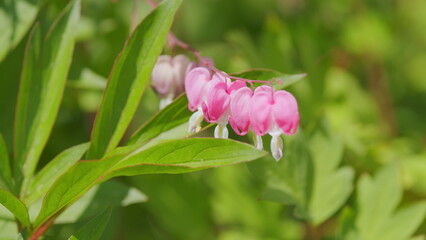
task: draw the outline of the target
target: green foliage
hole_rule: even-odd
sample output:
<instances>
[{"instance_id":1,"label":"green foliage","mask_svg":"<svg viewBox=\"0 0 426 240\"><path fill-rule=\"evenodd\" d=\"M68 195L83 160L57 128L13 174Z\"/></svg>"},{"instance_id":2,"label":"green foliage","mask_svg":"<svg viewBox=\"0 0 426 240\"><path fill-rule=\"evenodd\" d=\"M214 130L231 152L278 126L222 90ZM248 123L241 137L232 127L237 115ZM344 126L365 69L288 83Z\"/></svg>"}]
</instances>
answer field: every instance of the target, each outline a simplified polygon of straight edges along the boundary
<instances>
[{"instance_id":1,"label":"green foliage","mask_svg":"<svg viewBox=\"0 0 426 240\"><path fill-rule=\"evenodd\" d=\"M0 2L0 31L2 35L0 38L0 63L8 52L15 47L16 47L32 24L37 14L38 10L37 4L37 0L5 0Z\"/></svg>"},{"instance_id":2,"label":"green foliage","mask_svg":"<svg viewBox=\"0 0 426 240\"><path fill-rule=\"evenodd\" d=\"M17 175L23 173L24 180L23 185L23 191L24 193L30 182L45 144L52 129L60 104L72 56L74 45L74 36L80 13L80 0L75 0L70 3L49 30L45 38L42 38L38 25L35 26L31 35L27 46L20 87L16 113L15 136L15 172ZM19 184L22 180L18 178Z\"/></svg>"},{"instance_id":3,"label":"green foliage","mask_svg":"<svg viewBox=\"0 0 426 240\"><path fill-rule=\"evenodd\" d=\"M18 199L11 193L7 191L0 189L0 203L5 207L12 213L13 213L18 220L26 227L29 227L31 224L29 218L27 207Z\"/></svg>"},{"instance_id":4,"label":"green foliage","mask_svg":"<svg viewBox=\"0 0 426 240\"><path fill-rule=\"evenodd\" d=\"M183 0L170 0L163 3L144 20L136 29L127 42L124 48L117 59L111 73L95 123L92 134L92 141L87 156L88 159L96 159L100 158L107 152L111 151L117 146L133 116L150 77L151 72L156 60L160 54L165 40L171 26L174 15Z\"/></svg>"},{"instance_id":5,"label":"green foliage","mask_svg":"<svg viewBox=\"0 0 426 240\"><path fill-rule=\"evenodd\" d=\"M397 208L400 203L402 195L402 191L400 183L400 177L396 164L390 164L378 172L374 178L364 175L359 179L357 187L357 212L345 220L347 222L352 222L352 227L347 227L343 233L344 239L361 239L365 240L372 239L408 239L415 231L425 218L426 210L426 202L422 201Z\"/></svg>"},{"instance_id":6,"label":"green foliage","mask_svg":"<svg viewBox=\"0 0 426 240\"><path fill-rule=\"evenodd\" d=\"M291 85L292 84L297 82L306 77L306 74L293 74L295 75L284 74L274 70L266 69L255 69L253 70L249 70L244 72L233 74L233 76L249 79L253 79L267 81L272 81L274 89L282 89ZM258 86L262 84L259 83L254 83L254 86Z\"/></svg>"},{"instance_id":7,"label":"green foliage","mask_svg":"<svg viewBox=\"0 0 426 240\"><path fill-rule=\"evenodd\" d=\"M425 0L387 2L383 1L320 1L238 0L232 1L166 0L153 12L145 1L100 1L0 0L0 240L31 239L36 231L49 228L40 239L105 239L171 239L184 240L207 239L231 240L240 239L319 239L336 240L401 239L421 240L425 235L426 189L425 133L426 71L426 29ZM164 109L158 111L158 99L149 84L149 76L156 59L164 47L164 53L192 55L185 49L169 47L165 38L176 15L173 31L178 38L200 50L202 56L211 58L218 69L237 73L232 76L273 82L275 89L284 89L294 94L299 104L301 124L296 136L284 136L284 157L279 163L247 144L230 140L204 138L212 136L211 125L204 123L203 130L193 138L187 132L190 113L184 93ZM194 171L250 161L263 156L259 161L207 171ZM249 143L252 136L237 136L230 130L230 138ZM270 137L264 136L264 146L268 149Z\"/></svg>"},{"instance_id":8,"label":"green foliage","mask_svg":"<svg viewBox=\"0 0 426 240\"><path fill-rule=\"evenodd\" d=\"M192 113L188 109L188 101L185 95L179 97L172 103L159 112L144 124L141 128L137 130L129 140L126 145L140 145L144 144L148 141L158 136L162 133L168 131L181 125L188 122L188 120ZM187 127L184 130L186 136Z\"/></svg>"},{"instance_id":9,"label":"green foliage","mask_svg":"<svg viewBox=\"0 0 426 240\"><path fill-rule=\"evenodd\" d=\"M146 150L142 147L128 153L124 153L112 154L101 160L81 161L59 178L46 195L40 213L35 221L35 226L38 227L63 208L72 202L90 189L94 185L104 180L116 176L126 176L157 173L182 173L194 171L253 160L263 156L265 153L245 144L232 141L230 140L201 138L199 139L184 139L157 145Z\"/></svg>"},{"instance_id":10,"label":"green foliage","mask_svg":"<svg viewBox=\"0 0 426 240\"><path fill-rule=\"evenodd\" d=\"M0 133L0 170L1 168L0 175L0 188L3 188L7 190L11 190L12 171L11 170L10 161L8 152L7 147L2 135Z\"/></svg>"},{"instance_id":11,"label":"green foliage","mask_svg":"<svg viewBox=\"0 0 426 240\"><path fill-rule=\"evenodd\" d=\"M342 139L338 136L326 130L315 133L310 142L310 150L313 161L314 167L313 189L309 205L309 211L313 224L317 225L328 219L331 216L344 204L352 192L352 188L354 176L354 170L350 167L338 167L341 162L344 148Z\"/></svg>"},{"instance_id":12,"label":"green foliage","mask_svg":"<svg viewBox=\"0 0 426 240\"><path fill-rule=\"evenodd\" d=\"M111 208L108 208L102 213L97 216L91 220L79 230L68 239L70 240L93 240L100 239L103 232L108 222L111 215Z\"/></svg>"},{"instance_id":13,"label":"green foliage","mask_svg":"<svg viewBox=\"0 0 426 240\"><path fill-rule=\"evenodd\" d=\"M71 224L78 223L82 221L86 221L106 208L111 207L117 208L118 207L125 207L137 203L146 202L148 198L138 190L118 181L110 180L97 185L92 188L80 198L66 209L56 220L55 222L59 224Z\"/></svg>"},{"instance_id":14,"label":"green foliage","mask_svg":"<svg viewBox=\"0 0 426 240\"><path fill-rule=\"evenodd\" d=\"M83 155L86 151L88 147L88 143L84 143L70 148L64 151L57 156L48 163L36 176L31 183L28 189L27 194L29 195L23 195L22 198L25 203L29 205L44 195L52 185L56 179L57 179L79 160L81 159Z\"/></svg>"},{"instance_id":15,"label":"green foliage","mask_svg":"<svg viewBox=\"0 0 426 240\"><path fill-rule=\"evenodd\" d=\"M256 162L251 164L251 168L254 174L256 174L265 185L263 192L261 194L261 199L279 202L291 205L296 205L296 215L301 218L310 221L315 225L318 225L326 220L336 212L346 201L352 191L352 184L354 176L354 171L349 167L338 167L342 159L343 147L341 139L330 131L328 127L322 127L317 130L308 142L302 133L297 134L296 138L285 144L285 154L288 153L283 161L276 163ZM307 142L309 143L310 149L305 146ZM271 162L271 158L266 161Z\"/></svg>"}]
</instances>

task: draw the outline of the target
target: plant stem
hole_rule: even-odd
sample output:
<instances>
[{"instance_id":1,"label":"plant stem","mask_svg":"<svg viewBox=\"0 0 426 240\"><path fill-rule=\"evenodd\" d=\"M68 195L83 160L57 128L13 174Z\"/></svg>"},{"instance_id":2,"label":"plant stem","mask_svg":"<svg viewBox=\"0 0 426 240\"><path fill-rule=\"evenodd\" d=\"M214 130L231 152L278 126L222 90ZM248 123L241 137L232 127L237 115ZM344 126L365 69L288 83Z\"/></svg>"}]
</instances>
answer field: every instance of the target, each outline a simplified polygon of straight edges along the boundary
<instances>
[{"instance_id":1,"label":"plant stem","mask_svg":"<svg viewBox=\"0 0 426 240\"><path fill-rule=\"evenodd\" d=\"M56 218L54 217L52 218L40 227L39 228L35 230L30 239L31 240L38 240L48 229L53 223Z\"/></svg>"},{"instance_id":2,"label":"plant stem","mask_svg":"<svg viewBox=\"0 0 426 240\"><path fill-rule=\"evenodd\" d=\"M254 82L267 84L272 86L273 82L271 81L255 80L236 77L230 75L218 69L213 65L212 61L207 58L201 56L200 52L196 48L192 47L188 44L180 40L170 31L168 35L168 40L173 53L173 50L176 45L177 46L181 48L192 52L198 61L203 65L212 71L226 78L248 82L253 87ZM156 8L158 6L156 2L153 0L146 0L146 1L152 8Z\"/></svg>"}]
</instances>

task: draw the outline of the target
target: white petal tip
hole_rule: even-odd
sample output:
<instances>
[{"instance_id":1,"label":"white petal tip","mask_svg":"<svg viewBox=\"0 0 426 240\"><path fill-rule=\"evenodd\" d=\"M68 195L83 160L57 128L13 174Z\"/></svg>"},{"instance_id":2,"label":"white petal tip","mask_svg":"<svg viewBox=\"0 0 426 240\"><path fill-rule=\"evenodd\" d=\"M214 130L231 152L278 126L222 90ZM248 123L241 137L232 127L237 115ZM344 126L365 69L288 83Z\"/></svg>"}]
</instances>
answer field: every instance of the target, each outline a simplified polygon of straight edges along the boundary
<instances>
[{"instance_id":1,"label":"white petal tip","mask_svg":"<svg viewBox=\"0 0 426 240\"><path fill-rule=\"evenodd\" d=\"M277 162L283 157L283 142L281 137L279 136L281 135L274 135L272 136L271 145L271 151L272 155Z\"/></svg>"},{"instance_id":2,"label":"white petal tip","mask_svg":"<svg viewBox=\"0 0 426 240\"><path fill-rule=\"evenodd\" d=\"M279 152L272 153L273 157L277 162L280 161L283 156L282 151L277 151Z\"/></svg>"},{"instance_id":3,"label":"white petal tip","mask_svg":"<svg viewBox=\"0 0 426 240\"><path fill-rule=\"evenodd\" d=\"M263 150L263 141L261 136L255 135L254 140L254 144L256 149L261 150Z\"/></svg>"},{"instance_id":4,"label":"white petal tip","mask_svg":"<svg viewBox=\"0 0 426 240\"><path fill-rule=\"evenodd\" d=\"M202 121L204 117L203 112L201 111L196 111L198 112L194 112L190 118L189 122L188 131L190 134L197 133L201 130L201 126L200 126Z\"/></svg>"},{"instance_id":5,"label":"white petal tip","mask_svg":"<svg viewBox=\"0 0 426 240\"><path fill-rule=\"evenodd\" d=\"M216 138L220 138L227 139L229 135L228 129L227 129L226 125L223 125L219 124L215 127L214 136Z\"/></svg>"}]
</instances>

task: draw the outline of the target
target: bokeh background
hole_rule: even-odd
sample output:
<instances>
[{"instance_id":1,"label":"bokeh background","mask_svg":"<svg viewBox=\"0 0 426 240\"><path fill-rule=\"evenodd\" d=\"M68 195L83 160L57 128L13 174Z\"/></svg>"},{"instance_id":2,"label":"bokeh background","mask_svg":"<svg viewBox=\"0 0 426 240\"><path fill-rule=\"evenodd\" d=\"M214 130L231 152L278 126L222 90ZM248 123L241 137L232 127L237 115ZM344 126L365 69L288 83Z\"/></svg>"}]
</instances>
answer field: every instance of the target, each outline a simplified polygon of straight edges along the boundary
<instances>
[{"instance_id":1,"label":"bokeh background","mask_svg":"<svg viewBox=\"0 0 426 240\"><path fill-rule=\"evenodd\" d=\"M287 88L298 98L301 116L301 130L305 135L305 145L309 148L310 138L319 129L325 128L341 139L343 144L342 165L351 167L355 173L353 186L361 174L374 174L384 166L396 162L404 191L401 204L426 199L426 1L422 0L233 0L185 0L175 20L173 31L180 39L201 50L203 56L211 57L219 69L232 73L254 68L268 68L291 74L308 73L307 77ZM298 217L293 206L265 200L261 196L266 183L254 170L260 165L273 163L272 157L251 164L232 166L183 175L151 175L116 179L139 189L148 196L149 201L114 209L113 216L103 239L210 239L231 240L245 239L338 239L342 209L355 209L356 190L352 189L349 197L329 219L316 227ZM83 0L82 17L67 89L56 124L42 159L42 165L66 148L89 140L91 127L101 96L101 91L115 59L132 29L151 10L143 0ZM14 108L26 37L0 62L0 130L8 142L12 143ZM158 110L158 98L150 88L145 94L129 135ZM47 5L36 18L41 22L50 23L68 1L45 1ZM58 225L48 234L59 236L68 226ZM416 232L419 236L426 232L426 220ZM323 145L322 151L327 152L333 143ZM84 81L91 82L90 88L84 87ZM293 137L285 137L285 143ZM244 142L250 139L238 138Z\"/></svg>"}]
</instances>

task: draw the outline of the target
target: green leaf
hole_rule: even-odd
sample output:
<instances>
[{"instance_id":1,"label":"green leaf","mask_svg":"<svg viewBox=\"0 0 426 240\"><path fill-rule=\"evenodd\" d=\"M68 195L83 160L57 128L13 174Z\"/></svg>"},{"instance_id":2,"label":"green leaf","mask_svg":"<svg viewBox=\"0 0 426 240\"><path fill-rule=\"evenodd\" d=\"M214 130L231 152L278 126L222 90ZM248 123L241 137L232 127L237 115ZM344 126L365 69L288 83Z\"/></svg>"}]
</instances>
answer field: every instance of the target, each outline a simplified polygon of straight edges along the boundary
<instances>
[{"instance_id":1,"label":"green leaf","mask_svg":"<svg viewBox=\"0 0 426 240\"><path fill-rule=\"evenodd\" d=\"M24 232L19 233L17 237L16 236L16 240L27 240L28 238L27 230L22 231Z\"/></svg>"},{"instance_id":2,"label":"green leaf","mask_svg":"<svg viewBox=\"0 0 426 240\"><path fill-rule=\"evenodd\" d=\"M382 225L381 232L382 233L381 237L384 239L391 240L408 239L417 229L424 219L426 211L426 202L420 202L402 208L397 211L386 223Z\"/></svg>"},{"instance_id":3,"label":"green leaf","mask_svg":"<svg viewBox=\"0 0 426 240\"><path fill-rule=\"evenodd\" d=\"M44 147L47 141L59 109L72 56L74 44L74 37L79 17L80 7L80 0L74 0L64 10L51 27L45 39L41 39L41 34L39 29L36 24L27 46L23 68L16 112L15 129L15 146L16 168L15 170L18 175L18 182L20 182L21 168L24 179L23 193L30 182L32 176Z\"/></svg>"},{"instance_id":4,"label":"green leaf","mask_svg":"<svg viewBox=\"0 0 426 240\"><path fill-rule=\"evenodd\" d=\"M349 167L337 168L342 159L343 149L343 141L337 136L332 134L331 131L326 128L322 131L320 131L315 134L310 142L310 148L314 166L314 175L313 190L309 207L309 214L312 220L313 224L317 225L321 223L338 210L345 202L351 193L354 174L353 169ZM332 184L333 188L329 188Z\"/></svg>"},{"instance_id":5,"label":"green leaf","mask_svg":"<svg viewBox=\"0 0 426 240\"><path fill-rule=\"evenodd\" d=\"M105 229L105 228L109 221L111 214L111 208L107 208L105 211L94 218L85 225L69 238L69 240L93 240L100 239L101 236Z\"/></svg>"},{"instance_id":6,"label":"green leaf","mask_svg":"<svg viewBox=\"0 0 426 240\"><path fill-rule=\"evenodd\" d=\"M149 14L146 18L136 29L127 42L121 53L118 57L109 78L108 84L105 91L101 106L96 118L92 135L91 145L88 151L87 159L96 159L100 158L107 152L111 151L117 146L130 122L136 110L142 95L148 83L152 69L162 49L164 42L169 31L175 14L182 1L183 0L168 0L159 5L154 11Z\"/></svg>"},{"instance_id":7,"label":"green leaf","mask_svg":"<svg viewBox=\"0 0 426 240\"><path fill-rule=\"evenodd\" d=\"M189 121L189 119L192 113L188 109L188 103L186 95L182 95L173 102L164 108L156 114L149 120L138 130L135 133L125 145L131 145L136 144L140 146L144 144L149 140L159 135L164 132L174 128Z\"/></svg>"},{"instance_id":8,"label":"green leaf","mask_svg":"<svg viewBox=\"0 0 426 240\"><path fill-rule=\"evenodd\" d=\"M65 210L61 214L55 221L56 224L60 224L73 223L82 221L86 221L99 212L108 207L124 207L133 204L147 201L147 196L142 193L137 189L129 186L119 181L110 180L97 185L92 188L85 194Z\"/></svg>"},{"instance_id":9,"label":"green leaf","mask_svg":"<svg viewBox=\"0 0 426 240\"><path fill-rule=\"evenodd\" d=\"M260 181L264 181L266 186L260 197L263 200L276 201L285 204L289 204L296 205L296 212L298 216L304 219L309 219L308 205L312 190L312 185L313 169L312 160L306 145L306 141L301 130L299 130L297 134L293 137L286 138L287 141L284 148L284 157L279 162L275 162L272 158L269 158L249 164L250 170L256 175L257 175Z\"/></svg>"},{"instance_id":10,"label":"green leaf","mask_svg":"<svg viewBox=\"0 0 426 240\"><path fill-rule=\"evenodd\" d=\"M69 81L66 83L67 87L76 89L81 90L97 91L101 92L105 89L107 81L104 77L96 73L92 70L88 68L84 68L81 72L81 74L77 80Z\"/></svg>"},{"instance_id":11,"label":"green leaf","mask_svg":"<svg viewBox=\"0 0 426 240\"><path fill-rule=\"evenodd\" d=\"M250 169L257 175L261 181L265 182L266 187L261 194L261 199L278 202L289 205L296 205L296 214L305 220L309 220L316 226L328 218L333 214L346 202L352 191L352 184L354 176L354 172L352 168L348 167L337 168L342 159L343 149L343 144L342 140L331 132L326 125L316 131L310 141L303 138L303 133L296 134L296 140L289 136L290 143L286 143L284 149L284 158L276 165L269 159L263 162L260 161L250 164ZM329 188L332 184L333 188Z\"/></svg>"},{"instance_id":12,"label":"green leaf","mask_svg":"<svg viewBox=\"0 0 426 240\"><path fill-rule=\"evenodd\" d=\"M282 73L274 70L266 69L254 69L250 70L233 74L230 75L237 77L249 79L254 80L270 81L274 81L273 84L274 88L278 90L278 89L282 89L287 87L292 84L297 82L307 76L308 75L304 73L300 74L295 74L291 75ZM265 83L254 83L254 86L258 86L263 84Z\"/></svg>"},{"instance_id":13,"label":"green leaf","mask_svg":"<svg viewBox=\"0 0 426 240\"><path fill-rule=\"evenodd\" d=\"M196 171L209 168L239 163L256 159L265 155L267 152L259 151L250 145L226 139L196 138L190 138L173 141L160 144L147 149L142 147L130 153L120 154L119 151L101 160L84 161L80 161L60 178L56 182L49 191L44 200L42 208L39 215L36 220L34 225L38 227L60 210L77 199L90 189L95 184L115 176L148 174L157 173L183 173Z\"/></svg>"},{"instance_id":14,"label":"green leaf","mask_svg":"<svg viewBox=\"0 0 426 240\"><path fill-rule=\"evenodd\" d=\"M257 150L253 146L246 144L226 139L202 138L191 138L187 139L183 139L160 144L141 152L136 151L123 159L113 167L107 177L122 176L131 176L144 174L163 173L184 173L196 171L208 168L217 167L254 160L267 154L266 152Z\"/></svg>"},{"instance_id":15,"label":"green leaf","mask_svg":"<svg viewBox=\"0 0 426 240\"><path fill-rule=\"evenodd\" d=\"M88 143L84 143L70 148L64 151L58 155L41 170L34 179L29 186L28 190L25 195L22 196L23 201L28 205L29 205L38 199L45 194L52 185L56 179L57 179L79 160L81 159L83 155L86 151L88 147Z\"/></svg>"},{"instance_id":16,"label":"green leaf","mask_svg":"<svg viewBox=\"0 0 426 240\"><path fill-rule=\"evenodd\" d=\"M0 218L0 239L3 240L12 240L16 239L17 229L16 223L15 220L3 219ZM0 207L2 207L1 204Z\"/></svg>"},{"instance_id":17,"label":"green leaf","mask_svg":"<svg viewBox=\"0 0 426 240\"><path fill-rule=\"evenodd\" d=\"M400 178L396 164L389 164L389 165L380 170L374 179L364 174L360 179L357 188L357 203L359 207L359 213L357 217L356 224L357 229L359 229L362 236L370 236L366 239L374 239L374 236L381 236L380 227L381 224L389 219L400 200L402 195L402 191L400 182Z\"/></svg>"},{"instance_id":18,"label":"green leaf","mask_svg":"<svg viewBox=\"0 0 426 240\"><path fill-rule=\"evenodd\" d=\"M0 34L1 32L0 41L0 63L9 51L11 49L17 46L28 30L33 22L36 16L38 11L37 4L37 0L2 0L0 3Z\"/></svg>"},{"instance_id":19,"label":"green leaf","mask_svg":"<svg viewBox=\"0 0 426 240\"><path fill-rule=\"evenodd\" d=\"M0 189L0 204L1 204L9 210L25 227L30 227L30 222L27 208L26 207L21 201L12 194L9 192L2 189Z\"/></svg>"},{"instance_id":20,"label":"green leaf","mask_svg":"<svg viewBox=\"0 0 426 240\"><path fill-rule=\"evenodd\" d=\"M1 133L0 134L0 188L4 188L8 190L13 190L10 188L12 188L11 184L12 176L10 162L9 156L6 144L3 137Z\"/></svg>"},{"instance_id":21,"label":"green leaf","mask_svg":"<svg viewBox=\"0 0 426 240\"><path fill-rule=\"evenodd\" d=\"M402 188L400 181L397 165L393 163L384 167L372 178L366 175L362 176L358 183L357 190L358 191L357 198L358 211L353 232L357 232L361 239L367 240L380 239L387 239L391 240L408 239L417 229L424 219L426 212L426 201L418 202L401 208L397 210L396 208L400 201L402 196Z\"/></svg>"}]
</instances>

